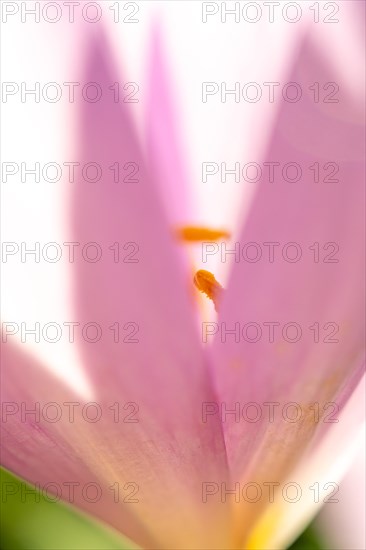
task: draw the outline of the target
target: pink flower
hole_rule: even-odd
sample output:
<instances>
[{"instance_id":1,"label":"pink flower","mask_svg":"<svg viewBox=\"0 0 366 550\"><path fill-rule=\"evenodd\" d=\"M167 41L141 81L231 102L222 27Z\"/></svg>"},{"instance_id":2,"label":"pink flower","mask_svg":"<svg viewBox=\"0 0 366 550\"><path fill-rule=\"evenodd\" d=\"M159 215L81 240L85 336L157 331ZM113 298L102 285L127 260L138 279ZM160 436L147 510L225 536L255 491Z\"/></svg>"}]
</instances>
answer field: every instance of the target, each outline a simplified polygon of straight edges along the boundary
<instances>
[{"instance_id":1,"label":"pink flower","mask_svg":"<svg viewBox=\"0 0 366 550\"><path fill-rule=\"evenodd\" d=\"M355 390L363 375L363 334L362 295L364 276L362 219L363 215L363 128L359 121L362 109L341 89L338 103L316 103L308 88L308 82L333 82L333 74L309 40L305 39L289 81L301 83L305 92L301 102L282 103L265 156L266 161L333 167L335 181L276 182L259 186L240 234L240 243L282 243L294 243L308 258L301 261L233 262L230 276L218 308L218 319L208 326L215 336L210 347L202 345L192 294L192 275L186 267L181 246L173 239L176 226L190 214L185 199L185 171L180 156L167 80L158 47L154 51L147 135L149 139L147 156L141 150L129 103L114 103L112 94L95 103L84 102L78 111L77 161L84 163L94 161L104 165L136 163L139 183L114 182L112 170L105 180L93 183L80 179L70 187L69 242L98 243L103 253L102 261L90 262L78 256L73 263L72 297L76 322L83 326L93 321L103 328L103 337L91 344L76 331L75 340L93 398L83 400L8 336L4 345L2 464L31 483L56 484L68 489L62 497L112 526L144 548L283 548L318 510L309 485L335 482L338 455L355 437L363 420ZM100 82L105 89L116 80L116 70L105 39L99 36L89 41L82 80ZM253 330L287 331L279 344L270 338L243 337L243 326L252 323ZM52 402L63 413L57 421L24 413L25 408L41 411ZM287 483L296 484L306 496L295 504L293 496L283 499L283 490ZM79 489L95 483L102 493L95 503ZM116 242L133 243L123 250L129 261L116 260ZM93 423L82 406L95 401L94 410L101 415ZM116 337L117 326L124 332Z\"/></svg>"}]
</instances>

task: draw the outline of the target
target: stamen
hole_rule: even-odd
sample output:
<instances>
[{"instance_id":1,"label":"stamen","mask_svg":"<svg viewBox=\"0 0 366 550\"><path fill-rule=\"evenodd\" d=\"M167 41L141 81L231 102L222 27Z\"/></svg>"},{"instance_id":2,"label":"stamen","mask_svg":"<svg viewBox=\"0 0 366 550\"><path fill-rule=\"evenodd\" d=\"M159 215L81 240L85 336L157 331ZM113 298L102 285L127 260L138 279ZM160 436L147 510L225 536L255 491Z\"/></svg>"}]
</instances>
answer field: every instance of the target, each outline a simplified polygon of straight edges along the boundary
<instances>
[{"instance_id":1,"label":"stamen","mask_svg":"<svg viewBox=\"0 0 366 550\"><path fill-rule=\"evenodd\" d=\"M229 239L230 235L227 231L218 229L211 229L203 227L191 226L187 226L177 229L177 237L186 242L215 241L221 239Z\"/></svg>"},{"instance_id":2,"label":"stamen","mask_svg":"<svg viewBox=\"0 0 366 550\"><path fill-rule=\"evenodd\" d=\"M194 279L194 283L198 290L204 293L207 297L213 301L216 312L217 310L218 300L223 290L222 286L216 280L213 274L206 270L200 270L195 273Z\"/></svg>"}]
</instances>

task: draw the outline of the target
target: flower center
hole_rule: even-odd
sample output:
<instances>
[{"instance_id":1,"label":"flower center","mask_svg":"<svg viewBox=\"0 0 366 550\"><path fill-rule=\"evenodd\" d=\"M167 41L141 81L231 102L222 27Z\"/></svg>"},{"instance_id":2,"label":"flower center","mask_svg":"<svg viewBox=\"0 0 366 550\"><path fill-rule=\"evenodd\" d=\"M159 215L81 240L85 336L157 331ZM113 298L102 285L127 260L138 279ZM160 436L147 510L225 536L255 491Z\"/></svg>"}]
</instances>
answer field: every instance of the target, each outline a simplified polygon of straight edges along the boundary
<instances>
[{"instance_id":1,"label":"flower center","mask_svg":"<svg viewBox=\"0 0 366 550\"><path fill-rule=\"evenodd\" d=\"M212 273L206 270L200 270L196 272L193 280L195 285L197 289L204 293L207 297L213 301L216 312L217 310L217 304L219 296L223 289L221 285L217 281Z\"/></svg>"},{"instance_id":2,"label":"flower center","mask_svg":"<svg viewBox=\"0 0 366 550\"><path fill-rule=\"evenodd\" d=\"M177 235L179 239L185 242L194 242L215 241L224 238L229 239L230 235L227 231L194 226L186 226L177 229Z\"/></svg>"},{"instance_id":3,"label":"flower center","mask_svg":"<svg viewBox=\"0 0 366 550\"><path fill-rule=\"evenodd\" d=\"M230 235L226 230L218 229L213 229L205 227L195 226L185 226L177 229L176 234L181 241L191 243L216 241L224 238L229 239ZM197 289L205 294L208 298L212 300L217 312L218 300L223 291L223 289L212 273L206 270L198 270L195 275L193 281Z\"/></svg>"}]
</instances>

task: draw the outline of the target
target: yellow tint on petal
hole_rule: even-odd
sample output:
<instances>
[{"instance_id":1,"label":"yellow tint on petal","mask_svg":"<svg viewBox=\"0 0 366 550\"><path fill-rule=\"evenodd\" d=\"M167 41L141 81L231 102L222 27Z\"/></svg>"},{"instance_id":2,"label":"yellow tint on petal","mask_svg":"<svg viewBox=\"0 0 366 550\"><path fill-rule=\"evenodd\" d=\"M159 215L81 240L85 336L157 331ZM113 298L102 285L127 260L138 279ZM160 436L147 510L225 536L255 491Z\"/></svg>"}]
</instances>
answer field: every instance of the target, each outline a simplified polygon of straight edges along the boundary
<instances>
[{"instance_id":1,"label":"yellow tint on petal","mask_svg":"<svg viewBox=\"0 0 366 550\"><path fill-rule=\"evenodd\" d=\"M256 524L254 528L250 533L248 538L243 546L243 550L261 550L271 548L270 543L282 516L280 504L271 503L265 512Z\"/></svg>"}]
</instances>

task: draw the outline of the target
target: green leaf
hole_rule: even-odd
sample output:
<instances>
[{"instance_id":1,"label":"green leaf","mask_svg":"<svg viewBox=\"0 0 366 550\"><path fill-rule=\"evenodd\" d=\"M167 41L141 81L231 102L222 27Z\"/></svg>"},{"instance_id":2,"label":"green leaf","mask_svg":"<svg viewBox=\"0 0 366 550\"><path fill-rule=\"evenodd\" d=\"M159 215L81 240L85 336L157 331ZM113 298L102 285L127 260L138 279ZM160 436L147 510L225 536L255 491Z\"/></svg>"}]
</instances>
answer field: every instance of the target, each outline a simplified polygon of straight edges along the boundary
<instances>
[{"instance_id":1,"label":"green leaf","mask_svg":"<svg viewBox=\"0 0 366 550\"><path fill-rule=\"evenodd\" d=\"M1 549L6 550L118 550L135 549L139 548L127 539L69 505L59 502L51 502L27 483L1 467L0 472L1 496L1 511L0 515L1 535Z\"/></svg>"},{"instance_id":2,"label":"green leaf","mask_svg":"<svg viewBox=\"0 0 366 550\"><path fill-rule=\"evenodd\" d=\"M309 526L301 535L287 550L324 550L326 547L319 538L318 534L312 526Z\"/></svg>"}]
</instances>

